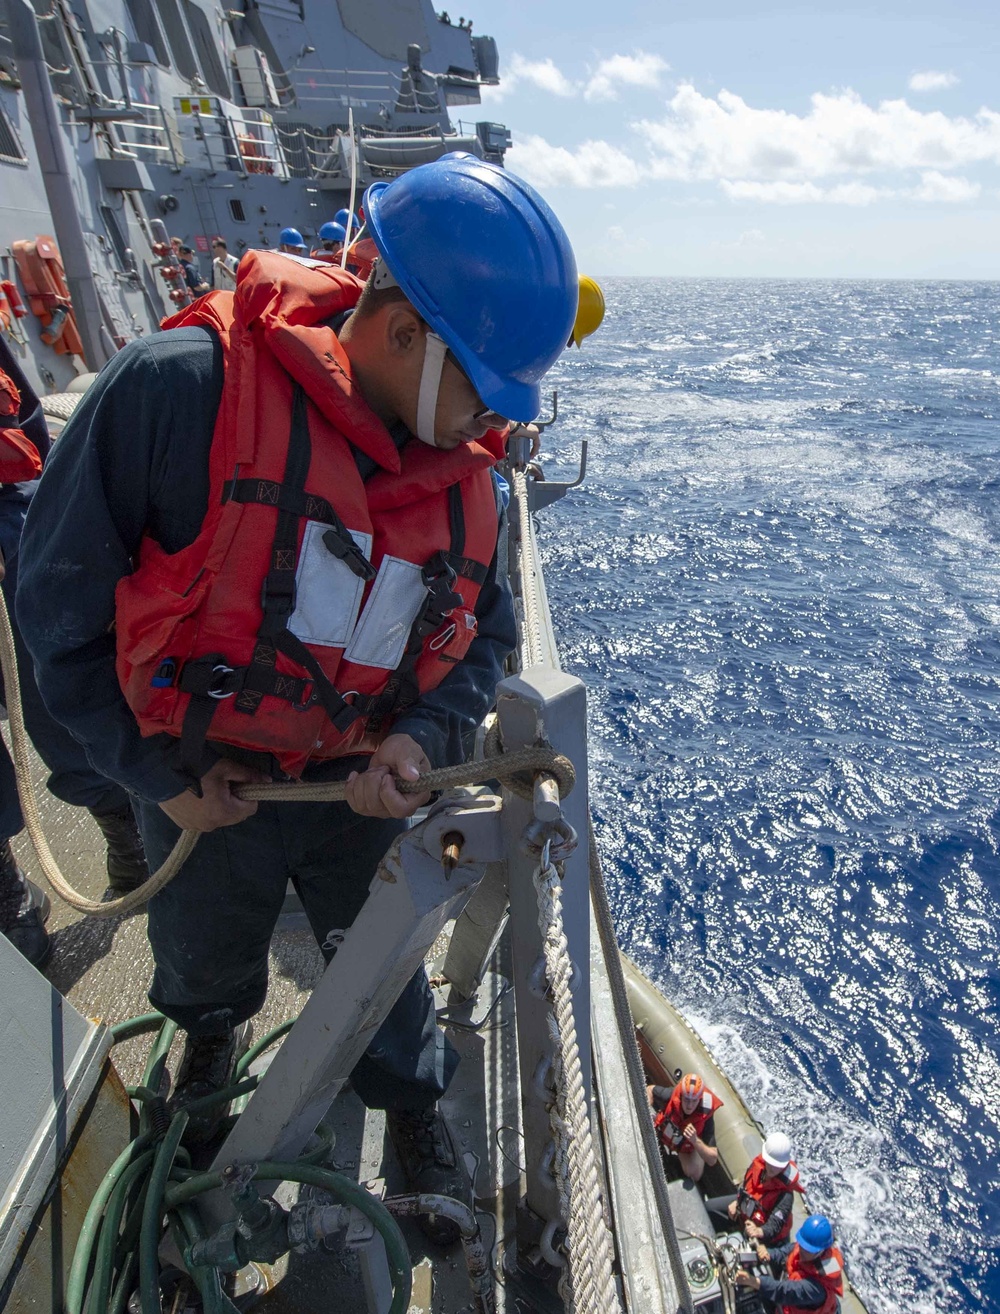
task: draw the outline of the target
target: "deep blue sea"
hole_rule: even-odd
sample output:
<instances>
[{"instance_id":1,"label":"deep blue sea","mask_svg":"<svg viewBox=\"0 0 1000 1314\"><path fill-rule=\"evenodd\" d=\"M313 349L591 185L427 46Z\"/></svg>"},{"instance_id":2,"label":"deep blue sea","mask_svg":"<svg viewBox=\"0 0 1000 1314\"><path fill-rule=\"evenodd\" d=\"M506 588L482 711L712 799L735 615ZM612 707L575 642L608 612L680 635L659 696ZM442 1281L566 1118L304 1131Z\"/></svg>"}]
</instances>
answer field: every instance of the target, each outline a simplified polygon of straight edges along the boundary
<instances>
[{"instance_id":1,"label":"deep blue sea","mask_svg":"<svg viewBox=\"0 0 1000 1314\"><path fill-rule=\"evenodd\" d=\"M606 280L606 325L555 370L563 419L545 436L548 477L571 470L582 437L591 441L587 484L542 517L548 588L565 666L589 685L594 812L622 944L698 1026L764 1126L788 1132L814 1204L833 1216L854 1282L874 1314L1000 1311L1000 423L1000 283Z\"/></svg>"}]
</instances>

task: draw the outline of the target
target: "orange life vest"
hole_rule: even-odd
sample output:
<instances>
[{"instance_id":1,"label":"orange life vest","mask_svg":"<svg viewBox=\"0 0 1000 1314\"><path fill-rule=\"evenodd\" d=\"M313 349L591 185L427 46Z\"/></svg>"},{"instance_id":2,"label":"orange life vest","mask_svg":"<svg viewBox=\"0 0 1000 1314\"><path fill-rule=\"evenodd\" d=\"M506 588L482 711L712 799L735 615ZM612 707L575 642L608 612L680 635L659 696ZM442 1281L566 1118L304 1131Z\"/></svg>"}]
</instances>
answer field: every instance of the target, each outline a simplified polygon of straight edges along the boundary
<instances>
[{"instance_id":1,"label":"orange life vest","mask_svg":"<svg viewBox=\"0 0 1000 1314\"><path fill-rule=\"evenodd\" d=\"M704 1087L695 1111L689 1114L683 1110L680 1082L675 1087L667 1103L655 1119L655 1126L664 1147L677 1153L689 1153L693 1149L683 1137L683 1128L689 1123L693 1124L697 1135L701 1135L707 1123L717 1109L723 1106L723 1101L706 1087Z\"/></svg>"},{"instance_id":2,"label":"orange life vest","mask_svg":"<svg viewBox=\"0 0 1000 1314\"><path fill-rule=\"evenodd\" d=\"M286 773L298 777L308 762L374 750L396 716L441 681L466 652L476 632L475 603L496 547L497 515L490 469L504 451L498 433L446 452L412 439L400 450L359 393L345 352L327 321L357 302L362 284L338 267L252 250L241 259L235 292L214 291L165 323L166 327L197 325L212 327L222 342L225 378L210 454L209 509L197 539L182 551L169 555L147 534L133 573L120 581L116 594L117 668L122 689L143 733L180 735L182 764L189 775L196 773L205 738L272 755ZM380 467L363 483L351 444Z\"/></svg>"},{"instance_id":3,"label":"orange life vest","mask_svg":"<svg viewBox=\"0 0 1000 1314\"><path fill-rule=\"evenodd\" d=\"M341 264L341 254L339 251L335 253L324 249L318 249L310 252L310 259L316 260L324 263L333 264L339 267Z\"/></svg>"},{"instance_id":4,"label":"orange life vest","mask_svg":"<svg viewBox=\"0 0 1000 1314\"><path fill-rule=\"evenodd\" d=\"M348 250L348 266L362 281L366 281L370 274L375 261L379 255L378 249L372 239L368 237L363 237L352 243Z\"/></svg>"},{"instance_id":5,"label":"orange life vest","mask_svg":"<svg viewBox=\"0 0 1000 1314\"><path fill-rule=\"evenodd\" d=\"M839 1309L839 1299L843 1294L843 1255L835 1245L818 1255L805 1255L796 1243L786 1259L786 1277L791 1280L811 1279L820 1282L827 1294L824 1303L809 1314L832 1314ZM780 1308L779 1314L795 1314L801 1307L786 1304Z\"/></svg>"},{"instance_id":6,"label":"orange life vest","mask_svg":"<svg viewBox=\"0 0 1000 1314\"><path fill-rule=\"evenodd\" d=\"M35 443L17 425L21 404L20 391L12 378L0 369L0 483L17 483L33 480L42 473L42 458Z\"/></svg>"},{"instance_id":7,"label":"orange life vest","mask_svg":"<svg viewBox=\"0 0 1000 1314\"><path fill-rule=\"evenodd\" d=\"M766 1223L782 1195L789 1191L804 1194L797 1167L793 1160L775 1176L765 1177L767 1165L762 1156L758 1155L747 1169L737 1199L738 1210L743 1219L762 1227ZM788 1216L778 1234L771 1238L771 1244L777 1244L787 1239L792 1229L793 1218L790 1210Z\"/></svg>"}]
</instances>

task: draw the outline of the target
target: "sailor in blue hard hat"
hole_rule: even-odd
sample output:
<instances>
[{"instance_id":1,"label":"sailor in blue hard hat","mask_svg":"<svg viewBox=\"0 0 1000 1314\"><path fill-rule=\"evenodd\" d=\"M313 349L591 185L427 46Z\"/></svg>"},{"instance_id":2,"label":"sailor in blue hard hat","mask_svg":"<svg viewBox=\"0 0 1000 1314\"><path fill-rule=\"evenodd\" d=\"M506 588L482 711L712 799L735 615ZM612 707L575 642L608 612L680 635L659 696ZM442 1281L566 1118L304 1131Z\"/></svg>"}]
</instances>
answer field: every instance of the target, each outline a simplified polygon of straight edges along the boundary
<instances>
[{"instance_id":1,"label":"sailor in blue hard hat","mask_svg":"<svg viewBox=\"0 0 1000 1314\"><path fill-rule=\"evenodd\" d=\"M279 238L279 250L286 253L300 255L306 254L307 248L301 233L293 227L286 227L281 232Z\"/></svg>"},{"instance_id":2,"label":"sailor in blue hard hat","mask_svg":"<svg viewBox=\"0 0 1000 1314\"><path fill-rule=\"evenodd\" d=\"M577 266L567 235L546 202L525 182L505 170L458 151L412 171L391 183L376 183L367 190L364 203L368 231L381 255L369 281L370 294L405 302L415 314L412 358L406 367L420 369L415 406L400 416L421 441L434 445L439 396L465 394L464 427L452 428L453 442L473 439L510 421L530 423L540 412L540 383L565 346L575 322L578 298Z\"/></svg>"},{"instance_id":3,"label":"sailor in blue hard hat","mask_svg":"<svg viewBox=\"0 0 1000 1314\"><path fill-rule=\"evenodd\" d=\"M346 232L343 226L337 221L323 223L318 232L319 246L310 253L312 258L324 260L333 263L339 263L341 254L346 240Z\"/></svg>"},{"instance_id":4,"label":"sailor in blue hard hat","mask_svg":"<svg viewBox=\"0 0 1000 1314\"><path fill-rule=\"evenodd\" d=\"M352 214L350 210L345 207L338 211L334 217L334 222L342 226L348 235L346 239L348 243L356 238L360 230L361 224L357 215Z\"/></svg>"},{"instance_id":5,"label":"sailor in blue hard hat","mask_svg":"<svg viewBox=\"0 0 1000 1314\"><path fill-rule=\"evenodd\" d=\"M742 1271L736 1275L736 1285L760 1292L767 1306L782 1314L791 1314L800 1310L815 1311L819 1314L837 1314L843 1292L843 1256L834 1243L834 1232L830 1220L823 1214L812 1214L799 1227L794 1242L789 1241L780 1247L773 1247L759 1259L773 1263L784 1260L783 1272L777 1279L769 1272L757 1273Z\"/></svg>"},{"instance_id":6,"label":"sailor in blue hard hat","mask_svg":"<svg viewBox=\"0 0 1000 1314\"><path fill-rule=\"evenodd\" d=\"M22 622L43 698L101 768L137 797L150 864L158 865L182 828L203 832L181 875L151 901L147 926L155 962L154 1004L187 1033L171 1104L191 1112L186 1134L207 1143L217 1131L226 1106L192 1102L229 1085L267 986L268 947L289 879L294 879L318 941L331 953L330 928L359 928L358 917L388 844L429 795L399 790L431 767L458 763L491 704L517 633L509 585L498 554L499 506L490 470L502 456L506 422L536 417L542 378L564 348L577 314L577 270L567 235L541 196L514 175L470 156L447 156L370 190L365 205L378 258L367 285L337 268L251 249L239 263L236 294L213 292L166 331L123 347L70 421L36 495L21 553ZM437 1107L459 1059L436 1024L434 1000L422 964L412 975L351 1073L354 1090L369 1108L386 1110L386 1127L411 1192L473 1200L464 1158ZM194 629L225 613L219 640L251 657L263 641L280 647L294 685L264 676L261 714L242 717L236 730L206 721L183 749L170 734L146 735L118 677L117 646L127 631L151 653L146 616L166 605ZM273 754L292 745L304 779L346 779L346 802L304 806L243 800L232 786L259 778ZM226 480L226 503L247 496L237 515L219 514L209 486L236 435L260 470L287 470L287 500L277 506L265 479ZM212 558L194 596L156 575L160 556L187 561ZM234 569L229 525L251 558L280 572L280 589ZM110 633L123 607L121 580L137 585L133 556L144 559L137 624ZM336 668L346 648L372 691L363 706ZM438 1214L424 1222L434 1240L457 1241L458 1225ZM323 698L285 716L299 685L323 688ZM301 233L284 231L281 245L298 250Z\"/></svg>"}]
</instances>

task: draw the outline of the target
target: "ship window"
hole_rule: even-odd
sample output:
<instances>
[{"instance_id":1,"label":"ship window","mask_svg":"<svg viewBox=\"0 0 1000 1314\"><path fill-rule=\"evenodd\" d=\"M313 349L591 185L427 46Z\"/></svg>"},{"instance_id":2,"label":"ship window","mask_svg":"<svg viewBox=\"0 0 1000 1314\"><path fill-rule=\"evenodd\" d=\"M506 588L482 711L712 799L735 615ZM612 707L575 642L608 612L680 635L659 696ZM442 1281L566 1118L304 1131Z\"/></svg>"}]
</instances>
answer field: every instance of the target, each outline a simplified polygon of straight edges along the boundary
<instances>
[{"instance_id":1,"label":"ship window","mask_svg":"<svg viewBox=\"0 0 1000 1314\"><path fill-rule=\"evenodd\" d=\"M15 130L5 110L0 105L0 160L13 163L26 163L26 158L23 148Z\"/></svg>"},{"instance_id":2,"label":"ship window","mask_svg":"<svg viewBox=\"0 0 1000 1314\"><path fill-rule=\"evenodd\" d=\"M156 8L167 37L173 56L173 64L183 77L190 79L200 75L198 65L185 28L177 0L155 0Z\"/></svg>"},{"instance_id":3,"label":"ship window","mask_svg":"<svg viewBox=\"0 0 1000 1314\"><path fill-rule=\"evenodd\" d=\"M232 92L226 72L218 55L217 45L208 20L204 12L191 0L183 0L185 15L194 40L195 46L205 79L209 87L219 95L231 100Z\"/></svg>"},{"instance_id":4,"label":"ship window","mask_svg":"<svg viewBox=\"0 0 1000 1314\"><path fill-rule=\"evenodd\" d=\"M130 16L137 40L151 47L159 65L169 67L170 60L162 30L153 10L151 0L127 0L127 9Z\"/></svg>"},{"instance_id":5,"label":"ship window","mask_svg":"<svg viewBox=\"0 0 1000 1314\"><path fill-rule=\"evenodd\" d=\"M229 206L233 221L242 223L247 221L242 201L238 199L229 199Z\"/></svg>"}]
</instances>

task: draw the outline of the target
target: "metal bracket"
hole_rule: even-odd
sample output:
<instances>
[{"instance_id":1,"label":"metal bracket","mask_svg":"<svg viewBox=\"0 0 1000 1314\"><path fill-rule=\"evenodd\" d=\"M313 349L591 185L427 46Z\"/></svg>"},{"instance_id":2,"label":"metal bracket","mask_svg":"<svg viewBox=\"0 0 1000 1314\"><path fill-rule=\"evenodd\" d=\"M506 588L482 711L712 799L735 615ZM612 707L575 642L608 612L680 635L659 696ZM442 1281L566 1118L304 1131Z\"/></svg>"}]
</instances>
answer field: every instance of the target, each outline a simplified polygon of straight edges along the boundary
<instances>
[{"instance_id":1,"label":"metal bracket","mask_svg":"<svg viewBox=\"0 0 1000 1314\"><path fill-rule=\"evenodd\" d=\"M532 512L541 509L560 499L570 490L581 485L585 479L588 453L588 440L581 441L581 453L577 476L572 481L566 482L551 481L544 479L532 479L528 481L529 502Z\"/></svg>"},{"instance_id":2,"label":"metal bracket","mask_svg":"<svg viewBox=\"0 0 1000 1314\"><path fill-rule=\"evenodd\" d=\"M441 860L445 836L457 834L461 837L461 866L502 861L504 856L504 840L501 825L502 800L497 795L457 792L442 797L431 809L419 831L425 851L434 859Z\"/></svg>"}]
</instances>

